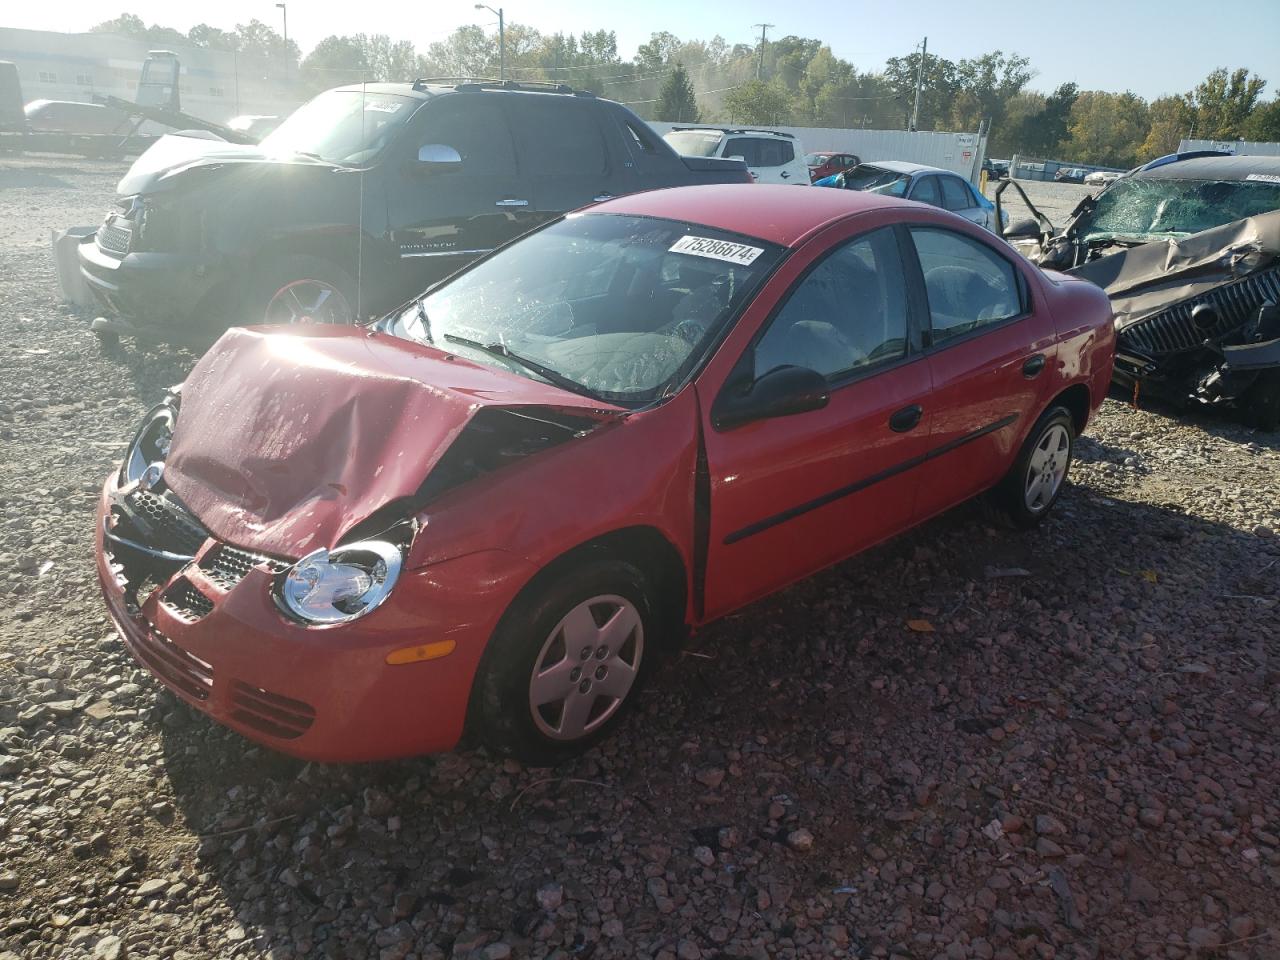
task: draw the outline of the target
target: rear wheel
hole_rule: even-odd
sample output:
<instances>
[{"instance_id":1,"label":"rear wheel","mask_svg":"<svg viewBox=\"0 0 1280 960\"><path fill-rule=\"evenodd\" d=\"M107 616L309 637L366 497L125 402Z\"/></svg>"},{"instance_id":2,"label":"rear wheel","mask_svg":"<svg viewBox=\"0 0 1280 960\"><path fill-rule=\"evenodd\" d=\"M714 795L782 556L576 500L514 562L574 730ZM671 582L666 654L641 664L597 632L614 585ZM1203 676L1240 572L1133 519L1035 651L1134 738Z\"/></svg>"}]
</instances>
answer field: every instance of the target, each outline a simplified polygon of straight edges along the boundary
<instances>
[{"instance_id":1,"label":"rear wheel","mask_svg":"<svg viewBox=\"0 0 1280 960\"><path fill-rule=\"evenodd\" d=\"M657 621L649 583L638 568L624 561L609 560L575 567L517 600L503 618L489 644L477 675L473 716L481 739L491 749L534 765L550 765L581 752L608 734L633 703L655 660Z\"/></svg>"},{"instance_id":2,"label":"rear wheel","mask_svg":"<svg viewBox=\"0 0 1280 960\"><path fill-rule=\"evenodd\" d=\"M1031 430L1013 466L997 490L997 496L1003 508L1017 526L1028 528L1037 525L1048 513L1060 495L1071 465L1075 435L1074 421L1070 412L1065 407L1055 406L1046 411Z\"/></svg>"},{"instance_id":3,"label":"rear wheel","mask_svg":"<svg viewBox=\"0 0 1280 960\"><path fill-rule=\"evenodd\" d=\"M246 322L253 324L352 324L357 319L355 309L355 283L349 274L338 265L324 259L307 255L292 255L271 263L262 273L247 312Z\"/></svg>"}]
</instances>

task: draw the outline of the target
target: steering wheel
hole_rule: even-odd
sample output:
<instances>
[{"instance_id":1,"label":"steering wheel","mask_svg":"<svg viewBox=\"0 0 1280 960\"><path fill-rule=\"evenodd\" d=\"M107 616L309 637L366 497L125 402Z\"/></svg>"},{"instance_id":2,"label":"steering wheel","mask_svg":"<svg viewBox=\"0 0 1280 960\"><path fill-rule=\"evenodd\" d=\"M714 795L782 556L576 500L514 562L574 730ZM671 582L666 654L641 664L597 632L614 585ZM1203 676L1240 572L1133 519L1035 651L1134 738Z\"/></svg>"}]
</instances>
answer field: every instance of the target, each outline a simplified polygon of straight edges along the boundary
<instances>
[{"instance_id":1,"label":"steering wheel","mask_svg":"<svg viewBox=\"0 0 1280 960\"><path fill-rule=\"evenodd\" d=\"M697 344L707 333L704 326L696 321L687 318L677 323L672 330L673 334L692 346Z\"/></svg>"}]
</instances>

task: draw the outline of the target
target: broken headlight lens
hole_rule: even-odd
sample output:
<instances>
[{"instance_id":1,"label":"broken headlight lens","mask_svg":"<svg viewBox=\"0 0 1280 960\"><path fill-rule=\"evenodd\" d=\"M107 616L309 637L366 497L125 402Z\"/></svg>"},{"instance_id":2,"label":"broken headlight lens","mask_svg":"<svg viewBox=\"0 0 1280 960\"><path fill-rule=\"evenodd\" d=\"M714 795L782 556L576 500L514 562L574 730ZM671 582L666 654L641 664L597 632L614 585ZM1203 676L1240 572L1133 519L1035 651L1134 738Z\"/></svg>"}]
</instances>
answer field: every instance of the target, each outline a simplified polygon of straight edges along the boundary
<instances>
[{"instance_id":1,"label":"broken headlight lens","mask_svg":"<svg viewBox=\"0 0 1280 960\"><path fill-rule=\"evenodd\" d=\"M294 619L310 625L327 625L349 622L371 612L388 597L401 571L402 557L399 547L383 541L362 541L328 550L320 549L300 559L277 579L275 594L278 605Z\"/></svg>"},{"instance_id":2,"label":"broken headlight lens","mask_svg":"<svg viewBox=\"0 0 1280 960\"><path fill-rule=\"evenodd\" d=\"M142 424L132 440L122 465L119 480L121 486L135 482L141 478L148 466L154 463L163 463L167 457L176 420L176 410L166 402L151 409L144 418Z\"/></svg>"}]
</instances>

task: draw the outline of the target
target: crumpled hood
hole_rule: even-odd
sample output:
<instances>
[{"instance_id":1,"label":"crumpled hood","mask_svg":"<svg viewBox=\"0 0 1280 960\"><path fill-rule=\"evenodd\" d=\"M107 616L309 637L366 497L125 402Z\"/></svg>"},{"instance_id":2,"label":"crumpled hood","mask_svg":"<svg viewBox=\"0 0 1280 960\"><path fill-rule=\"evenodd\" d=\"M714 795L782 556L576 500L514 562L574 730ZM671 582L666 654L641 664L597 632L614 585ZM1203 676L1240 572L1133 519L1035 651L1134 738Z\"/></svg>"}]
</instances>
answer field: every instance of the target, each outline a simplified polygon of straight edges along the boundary
<instances>
[{"instance_id":1,"label":"crumpled hood","mask_svg":"<svg viewBox=\"0 0 1280 960\"><path fill-rule=\"evenodd\" d=\"M1118 330L1179 302L1280 262L1280 210L1232 222L1177 240L1157 240L1100 257L1067 271L1068 275L1093 282L1105 290L1112 302Z\"/></svg>"},{"instance_id":2,"label":"crumpled hood","mask_svg":"<svg viewBox=\"0 0 1280 960\"><path fill-rule=\"evenodd\" d=\"M117 186L117 193L124 197L153 190L159 181L169 175L190 167L217 164L230 161L263 160L265 156L257 145L236 144L217 139L170 134L161 137L136 159Z\"/></svg>"},{"instance_id":3,"label":"crumpled hood","mask_svg":"<svg viewBox=\"0 0 1280 960\"><path fill-rule=\"evenodd\" d=\"M354 327L231 328L199 362L182 387L181 411L163 476L171 489L215 536L233 545L289 558L338 543L343 533L383 505L416 492L426 476L476 412L483 407L540 407L615 415L622 409L506 372L455 359L424 345Z\"/></svg>"}]
</instances>

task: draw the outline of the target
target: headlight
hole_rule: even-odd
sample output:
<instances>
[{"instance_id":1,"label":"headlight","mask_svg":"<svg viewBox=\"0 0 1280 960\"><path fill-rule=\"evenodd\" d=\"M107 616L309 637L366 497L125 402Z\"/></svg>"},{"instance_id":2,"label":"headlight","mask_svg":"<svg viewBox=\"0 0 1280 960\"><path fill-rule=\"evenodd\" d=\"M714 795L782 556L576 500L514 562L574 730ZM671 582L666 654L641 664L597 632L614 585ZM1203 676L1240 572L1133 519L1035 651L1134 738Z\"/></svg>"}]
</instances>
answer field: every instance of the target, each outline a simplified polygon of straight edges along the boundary
<instances>
[{"instance_id":1,"label":"headlight","mask_svg":"<svg viewBox=\"0 0 1280 960\"><path fill-rule=\"evenodd\" d=\"M139 480L150 464L164 462L168 454L176 419L176 410L168 404L161 404L149 411L132 441L121 468L120 482L122 486Z\"/></svg>"},{"instance_id":2,"label":"headlight","mask_svg":"<svg viewBox=\"0 0 1280 960\"><path fill-rule=\"evenodd\" d=\"M369 613L383 602L390 593L400 573L402 558L399 547L383 541L362 541L328 550L320 549L304 557L281 575L277 582L276 601L287 614L303 623L320 625L345 623Z\"/></svg>"}]
</instances>

